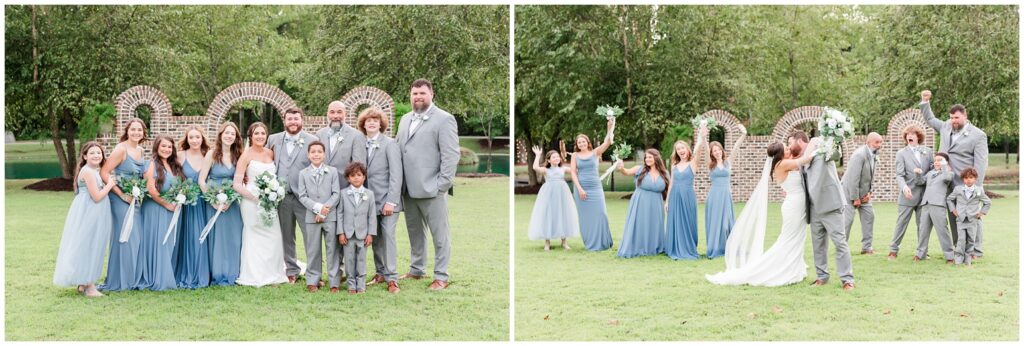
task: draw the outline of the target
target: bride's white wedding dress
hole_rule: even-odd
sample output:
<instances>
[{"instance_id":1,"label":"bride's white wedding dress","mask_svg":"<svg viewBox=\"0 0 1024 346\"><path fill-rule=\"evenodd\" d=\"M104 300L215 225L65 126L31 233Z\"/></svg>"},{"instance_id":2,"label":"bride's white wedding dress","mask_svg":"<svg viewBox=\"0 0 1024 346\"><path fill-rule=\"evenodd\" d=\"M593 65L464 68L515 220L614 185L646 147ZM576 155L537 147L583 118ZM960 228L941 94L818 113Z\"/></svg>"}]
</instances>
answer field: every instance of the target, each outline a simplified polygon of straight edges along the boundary
<instances>
[{"instance_id":1,"label":"bride's white wedding dress","mask_svg":"<svg viewBox=\"0 0 1024 346\"><path fill-rule=\"evenodd\" d=\"M284 261L282 237L279 220L276 216L269 226L264 225L259 216L260 209L257 202L243 198L240 202L240 211L243 223L241 254L240 259L240 274L236 282L240 285L261 287L261 286L288 282L284 267ZM275 164L256 161L250 161L246 171L249 182L246 186L250 193L256 194L256 177L260 174L267 171L273 173L277 170Z\"/></svg>"},{"instance_id":2,"label":"bride's white wedding dress","mask_svg":"<svg viewBox=\"0 0 1024 346\"><path fill-rule=\"evenodd\" d=\"M774 244L766 251L758 255L763 246L764 222L760 220L754 225L750 225L739 233L735 228L727 243L726 257L728 261L731 254L734 259L733 266L722 272L712 275L706 275L707 279L715 284L726 285L780 286L802 281L807 275L808 267L804 259L805 240L807 231L805 194L803 190L800 173L796 170L788 173L786 178L780 185L787 194L781 206L782 224L780 235ZM765 185L764 193L753 198L764 198L763 203L748 202L747 207L762 205L765 211L767 210L767 190ZM736 253L753 252L749 257L740 261L735 261ZM739 239L732 239L732 235L739 237L750 237L746 241ZM740 241L744 241L744 245L732 244ZM744 231L754 234L743 235ZM770 169L770 165L766 163L766 169Z\"/></svg>"}]
</instances>

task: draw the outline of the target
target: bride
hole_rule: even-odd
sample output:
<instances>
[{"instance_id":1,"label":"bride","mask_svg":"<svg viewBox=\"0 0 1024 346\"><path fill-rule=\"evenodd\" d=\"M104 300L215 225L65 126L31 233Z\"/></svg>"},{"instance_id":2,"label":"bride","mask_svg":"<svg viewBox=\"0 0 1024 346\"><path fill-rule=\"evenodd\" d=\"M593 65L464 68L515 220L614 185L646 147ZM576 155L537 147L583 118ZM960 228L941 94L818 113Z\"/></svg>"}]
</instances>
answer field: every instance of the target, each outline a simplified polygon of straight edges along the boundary
<instances>
[{"instance_id":1,"label":"bride","mask_svg":"<svg viewBox=\"0 0 1024 346\"><path fill-rule=\"evenodd\" d=\"M270 149L264 147L268 137L267 126L258 121L248 127L249 148L239 158L232 186L243 198L239 205L243 222L242 243L240 261L240 273L236 284L256 287L287 282L287 278L285 274L282 238L279 221L273 211L275 216L270 226L264 225L259 216L260 210L258 198L255 194L256 188L256 177L263 172L275 173L274 152ZM243 176L248 176L248 184L243 185Z\"/></svg>"},{"instance_id":2,"label":"bride","mask_svg":"<svg viewBox=\"0 0 1024 346\"><path fill-rule=\"evenodd\" d=\"M799 168L812 160L813 154L800 156L799 147L788 148L781 143L776 142L768 146L767 152L768 156L758 185L742 211L726 243L726 271L705 276L710 282L721 285L781 286L802 281L807 275L807 267L804 256L807 222L805 193ZM763 251L767 214L769 180L779 185L785 192L785 197L781 207L782 225L779 237L767 251ZM813 153L817 142L813 142L806 147L807 153Z\"/></svg>"}]
</instances>

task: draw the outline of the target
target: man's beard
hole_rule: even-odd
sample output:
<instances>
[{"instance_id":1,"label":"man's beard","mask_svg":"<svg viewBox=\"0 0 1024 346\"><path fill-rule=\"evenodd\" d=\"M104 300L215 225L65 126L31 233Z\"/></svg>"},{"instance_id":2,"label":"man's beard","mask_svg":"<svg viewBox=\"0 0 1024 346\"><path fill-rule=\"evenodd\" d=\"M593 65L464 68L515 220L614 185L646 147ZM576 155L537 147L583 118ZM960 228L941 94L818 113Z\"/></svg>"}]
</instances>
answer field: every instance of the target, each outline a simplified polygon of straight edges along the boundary
<instances>
[{"instance_id":1,"label":"man's beard","mask_svg":"<svg viewBox=\"0 0 1024 346\"><path fill-rule=\"evenodd\" d=\"M342 122L340 121L332 121L329 126L332 130L337 131L341 128L342 124Z\"/></svg>"},{"instance_id":2,"label":"man's beard","mask_svg":"<svg viewBox=\"0 0 1024 346\"><path fill-rule=\"evenodd\" d=\"M428 102L424 102L424 104L420 106L417 106L414 102L413 108L415 113L417 113L421 114L427 110L430 106L431 104Z\"/></svg>"},{"instance_id":3,"label":"man's beard","mask_svg":"<svg viewBox=\"0 0 1024 346\"><path fill-rule=\"evenodd\" d=\"M293 135L298 133L302 130L302 126L300 125L293 125L293 126L286 126L286 130L289 134ZM297 129L293 132L290 128L294 126Z\"/></svg>"},{"instance_id":4,"label":"man's beard","mask_svg":"<svg viewBox=\"0 0 1024 346\"><path fill-rule=\"evenodd\" d=\"M964 126L965 125L961 123L957 123L953 122L952 125L952 127L955 132L959 132Z\"/></svg>"}]
</instances>

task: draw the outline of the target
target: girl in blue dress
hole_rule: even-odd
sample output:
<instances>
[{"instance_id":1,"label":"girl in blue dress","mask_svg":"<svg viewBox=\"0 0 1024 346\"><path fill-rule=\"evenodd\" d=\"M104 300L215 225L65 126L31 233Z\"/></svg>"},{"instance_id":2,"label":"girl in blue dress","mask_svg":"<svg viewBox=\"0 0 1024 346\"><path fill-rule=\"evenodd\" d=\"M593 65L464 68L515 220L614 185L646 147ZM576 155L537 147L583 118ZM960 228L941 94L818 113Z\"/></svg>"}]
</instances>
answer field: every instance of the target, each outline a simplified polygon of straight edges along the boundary
<instances>
[{"instance_id":1,"label":"girl in blue dress","mask_svg":"<svg viewBox=\"0 0 1024 346\"><path fill-rule=\"evenodd\" d=\"M175 256L175 276L178 287L195 289L209 286L210 278L210 264L209 243L199 243L199 237L209 218L212 214L207 215L207 204L201 196L194 205L184 205L179 220L180 228ZM204 133L198 126L192 125L185 130L185 135L178 144L182 151L178 155L177 161L183 168L184 177L194 182L199 183L200 173L203 169L206 153L210 150Z\"/></svg>"},{"instance_id":2,"label":"girl in blue dress","mask_svg":"<svg viewBox=\"0 0 1024 346\"><path fill-rule=\"evenodd\" d=\"M667 197L665 178L668 174L659 151L655 149L646 149L642 167L638 165L628 169L621 166L621 161L616 163L620 165L619 171L627 176L634 175L636 188L633 193L627 211L627 216L624 230L617 256L625 258L630 258L640 256L657 255L663 252L665 201Z\"/></svg>"},{"instance_id":3,"label":"girl in blue dress","mask_svg":"<svg viewBox=\"0 0 1024 346\"><path fill-rule=\"evenodd\" d=\"M172 201L161 198L160 194L170 188L175 179L181 179L185 176L182 167L178 164L176 150L173 140L165 135L159 135L154 141L153 148L154 158L148 167L145 174L148 190L150 197L145 200L142 207L142 212L145 219L142 229L136 288L157 291L177 288L174 272L174 250L178 239L172 235L165 244L163 240L176 206ZM177 227L180 234L180 221Z\"/></svg>"},{"instance_id":4,"label":"girl in blue dress","mask_svg":"<svg viewBox=\"0 0 1024 346\"><path fill-rule=\"evenodd\" d=\"M112 176L107 179L106 184L101 180L100 169L105 159L103 149L98 142L92 141L83 144L79 168L74 180L75 196L67 215L54 270L53 283L59 286L78 286L78 292L88 297L99 297L104 295L96 289L94 282L102 276L103 262L113 224L110 209L110 202L107 196L116 183Z\"/></svg>"},{"instance_id":5,"label":"girl in blue dress","mask_svg":"<svg viewBox=\"0 0 1024 346\"><path fill-rule=\"evenodd\" d=\"M672 167L670 172L668 200L667 205L667 230L664 243L666 254L671 258L677 260L690 260L700 258L696 247L698 242L697 229L697 208L696 195L693 187L694 175L692 159L694 155L685 141L679 140L674 143L671 157ZM697 138L702 138L702 133L698 133ZM699 148L699 142L695 148Z\"/></svg>"},{"instance_id":6,"label":"girl in blue dress","mask_svg":"<svg viewBox=\"0 0 1024 346\"><path fill-rule=\"evenodd\" d=\"M141 203L137 201L134 208L129 209L133 197L129 191L122 191L118 186L114 186L108 196L112 221L112 227L110 235L110 250L105 281L98 289L106 291L122 291L136 288L139 269L137 266L143 225L143 216L141 212ZM127 123L118 143L114 148L100 170L101 178L105 181L111 177L143 176L147 164L140 143L146 140L146 124L140 118L131 118ZM124 219L129 213L133 213L130 233L127 241L123 243L119 241Z\"/></svg>"},{"instance_id":7,"label":"girl in blue dress","mask_svg":"<svg viewBox=\"0 0 1024 346\"><path fill-rule=\"evenodd\" d=\"M538 146L534 146L535 160L533 168L537 173L545 176L545 182L538 192L528 229L529 240L545 240L544 250L549 252L551 240L561 238L561 246L566 250L571 249L565 238L575 236L579 231L579 225L577 212L572 195L565 180L565 169L562 165L562 155L554 149L546 153L547 165L541 167L541 153L542 149Z\"/></svg>"},{"instance_id":8,"label":"girl in blue dress","mask_svg":"<svg viewBox=\"0 0 1024 346\"><path fill-rule=\"evenodd\" d=\"M243 226L239 206L235 203L224 205L207 205L207 213L211 218L219 208L224 211L216 220L213 227L205 240L208 245L210 273L210 285L233 286L239 275L242 232ZM235 168L242 151L239 128L232 122L225 122L220 126L213 150L209 151L206 155L199 181L200 187L204 193L208 190L208 184L217 183L230 188L235 172Z\"/></svg>"},{"instance_id":9,"label":"girl in blue dress","mask_svg":"<svg viewBox=\"0 0 1024 346\"><path fill-rule=\"evenodd\" d=\"M711 181L711 186L706 200L705 211L705 227L707 246L707 258L711 259L724 256L725 252L726 241L733 227L735 220L731 195L731 166L724 151L723 147L718 141L710 142L710 150L709 177ZM737 153L746 134L746 130L742 125L738 125L741 135L734 145L733 153Z\"/></svg>"},{"instance_id":10,"label":"girl in blue dress","mask_svg":"<svg viewBox=\"0 0 1024 346\"><path fill-rule=\"evenodd\" d=\"M583 134L578 135L575 140L577 150L572 156L570 171L575 189L575 198L581 235L586 249L590 251L600 251L610 248L613 243L608 223L603 187L599 177L598 168L601 155L611 146L614 128L614 117L608 120L608 133L600 146L593 148L589 138Z\"/></svg>"}]
</instances>

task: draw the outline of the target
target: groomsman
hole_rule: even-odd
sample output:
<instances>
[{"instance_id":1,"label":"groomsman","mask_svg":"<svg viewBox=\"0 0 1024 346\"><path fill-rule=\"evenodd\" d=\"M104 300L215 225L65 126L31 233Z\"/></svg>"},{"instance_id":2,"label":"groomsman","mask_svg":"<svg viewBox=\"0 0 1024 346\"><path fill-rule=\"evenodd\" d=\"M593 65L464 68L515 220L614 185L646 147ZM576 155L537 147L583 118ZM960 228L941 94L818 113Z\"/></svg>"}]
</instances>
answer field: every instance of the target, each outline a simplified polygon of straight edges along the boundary
<instances>
[{"instance_id":1,"label":"groomsman","mask_svg":"<svg viewBox=\"0 0 1024 346\"><path fill-rule=\"evenodd\" d=\"M921 213L921 200L926 188L926 182L925 175L931 170L933 155L931 148L920 145L924 140L924 131L916 125L911 125L902 132L902 137L907 146L896 153L896 180L898 187L898 215L888 258L890 260L895 260L899 252L899 247L910 222L911 213L914 215L914 226L920 225Z\"/></svg>"},{"instance_id":2,"label":"groomsman","mask_svg":"<svg viewBox=\"0 0 1024 346\"><path fill-rule=\"evenodd\" d=\"M847 198L844 207L845 233L847 241L849 241L855 212L859 211L862 233L862 249L861 254L875 254L872 245L874 216L873 207L870 202L872 185L875 169L878 162L878 151L882 144L882 138L878 133L872 132L867 135L867 144L862 146L853 152L841 181Z\"/></svg>"},{"instance_id":3,"label":"groomsman","mask_svg":"<svg viewBox=\"0 0 1024 346\"><path fill-rule=\"evenodd\" d=\"M316 136L302 131L303 125L303 112L295 107L286 111L284 115L284 123L285 131L273 134L269 137L266 147L274 151L274 162L276 166L278 176L285 179L287 183L287 191L285 197L278 206L278 213L282 235L282 239L286 269L286 274L290 283L294 283L300 271L296 255L295 236L295 228L297 220L301 231L305 235L305 223L306 209L299 200L293 190L298 186L300 171L311 165L307 153L307 145L317 140Z\"/></svg>"},{"instance_id":4,"label":"groomsman","mask_svg":"<svg viewBox=\"0 0 1024 346\"><path fill-rule=\"evenodd\" d=\"M341 189L347 188L349 184L342 175L344 171L351 162L359 162L365 165L367 156L365 136L357 130L345 123L347 115L343 103L339 101L333 101L328 106L327 115L329 122L327 126L317 131L316 136L327 146L326 163L338 171L341 182Z\"/></svg>"},{"instance_id":5,"label":"groomsman","mask_svg":"<svg viewBox=\"0 0 1024 346\"><path fill-rule=\"evenodd\" d=\"M427 253L425 228L429 228L435 249L434 279L429 288L433 290L447 289L449 280L447 268L450 257L450 248L447 195L453 193L454 176L459 158L458 131L455 117L432 103L434 93L430 81L419 79L412 83L410 94L413 110L401 118L398 135L399 147L402 154L404 187L403 192L403 208L406 214L406 222L410 240L411 260L410 271L399 278L421 279L425 274L426 257Z\"/></svg>"},{"instance_id":6,"label":"groomsman","mask_svg":"<svg viewBox=\"0 0 1024 346\"><path fill-rule=\"evenodd\" d=\"M965 185L960 177L962 171L968 168L976 168L978 175L976 184L984 187L984 178L988 163L988 147L987 134L969 122L966 109L963 105L957 104L952 106L949 111L949 120L945 121L940 120L935 117L930 107L931 92L925 89L921 94L921 102L919 106L927 123L940 134L940 144L939 151L947 153L949 157L949 166L954 174L951 190L955 187ZM968 243L968 247L973 247L973 252L969 254L972 258L982 258L983 223L979 222L977 226L977 238L973 245ZM956 217L950 211L949 218L953 244L957 242L957 224Z\"/></svg>"},{"instance_id":7,"label":"groomsman","mask_svg":"<svg viewBox=\"0 0 1024 346\"><path fill-rule=\"evenodd\" d=\"M388 118L377 108L368 108L358 116L357 126L367 137L367 186L375 196L377 220L377 239L372 243L375 274L368 286L386 282L389 293L398 293L400 289L397 283L397 249L395 233L400 209L403 170L398 142L383 134L389 127Z\"/></svg>"}]
</instances>

